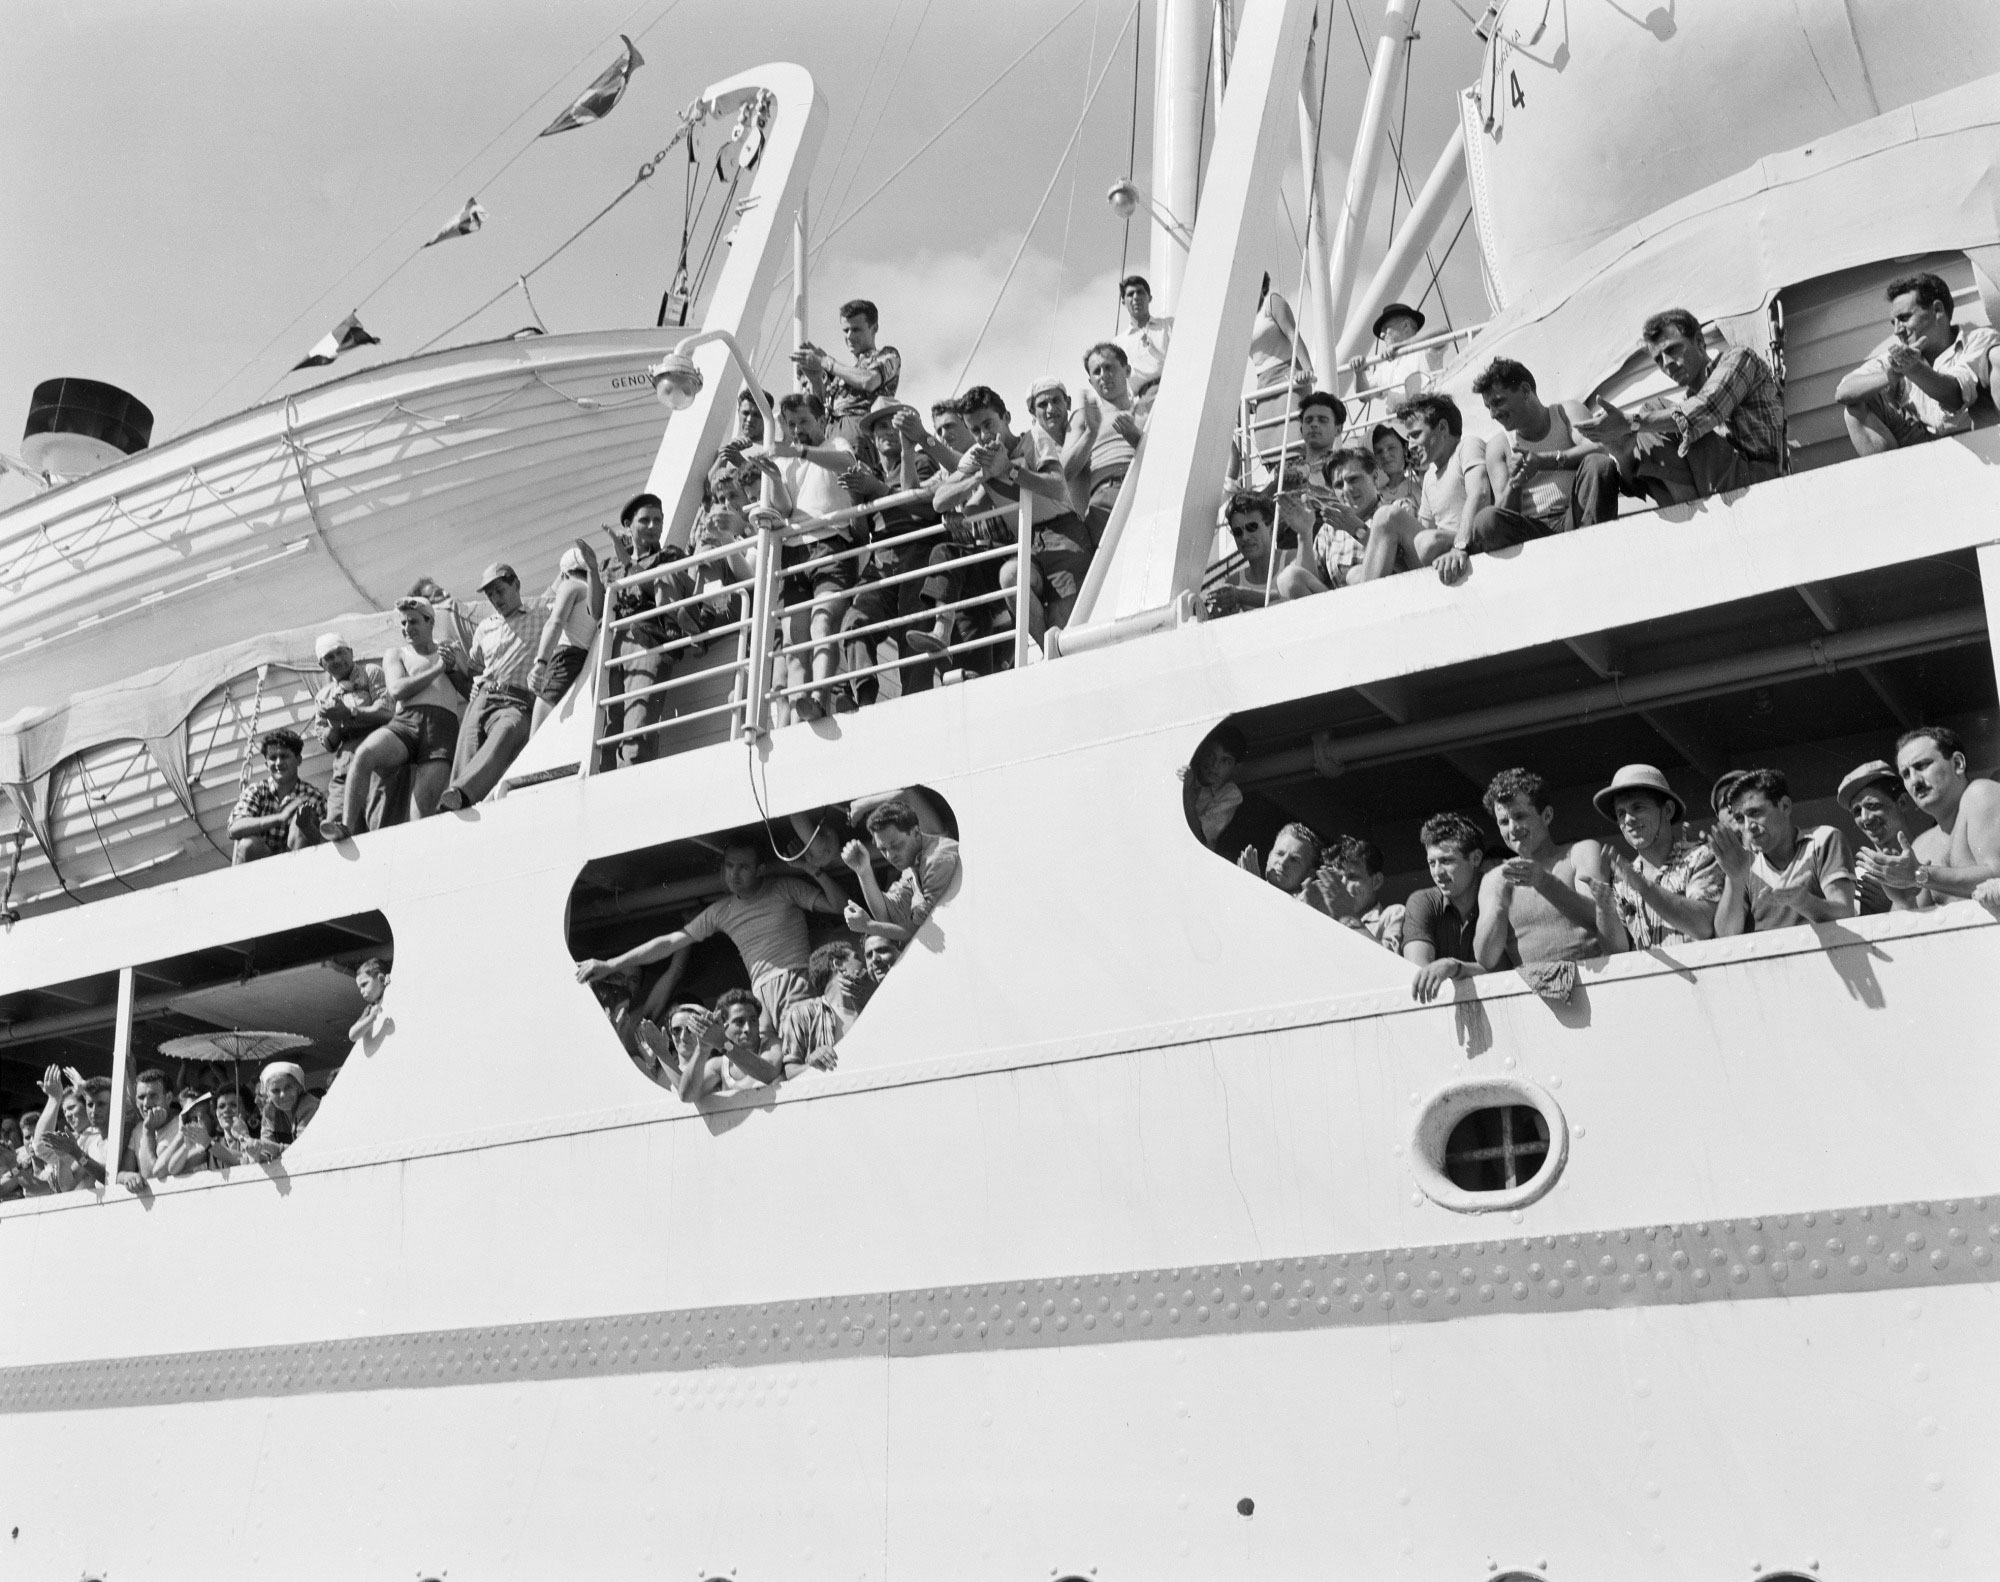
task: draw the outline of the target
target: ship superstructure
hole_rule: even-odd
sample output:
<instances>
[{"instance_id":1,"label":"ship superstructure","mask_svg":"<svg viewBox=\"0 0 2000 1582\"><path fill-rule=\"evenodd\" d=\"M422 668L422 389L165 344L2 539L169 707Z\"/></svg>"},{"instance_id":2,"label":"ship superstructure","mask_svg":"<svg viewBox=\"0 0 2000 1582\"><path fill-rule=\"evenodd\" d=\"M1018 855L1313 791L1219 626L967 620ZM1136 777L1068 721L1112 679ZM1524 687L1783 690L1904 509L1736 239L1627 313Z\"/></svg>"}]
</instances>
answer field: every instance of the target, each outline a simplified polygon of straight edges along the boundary
<instances>
[{"instance_id":1,"label":"ship superstructure","mask_svg":"<svg viewBox=\"0 0 2000 1582\"><path fill-rule=\"evenodd\" d=\"M1719 4L1632 17L1490 6L1491 48L1461 132L1497 313L1433 381L1459 394L1495 354L1528 362L1549 387L1636 401L1659 376L1635 350L1645 314L1675 304L1782 364L1795 449L1788 477L1483 558L1461 588L1415 573L1222 621L1197 618L1231 449L1261 265L1236 240L1280 173L1316 7L1298 0L1241 10L1153 426L1072 626L1009 671L804 724L770 624L741 619L692 664L654 762L616 768L604 657L528 745L502 798L347 843L185 878L169 859L86 905L49 896L0 943L5 1067L100 1056L118 1088L157 1037L293 1014L320 1044L344 1048L353 963L394 950L387 1014L351 1046L310 1132L276 1164L0 1205L0 1417L0 1510L22 1573L180 1574L186 1463L244 1498L204 1573L865 1577L1401 1574L1429 1578L1973 1576L1993 1544L1992 1260L2000 1227L1991 1145L1993 918L1971 901L1595 959L1565 998L1499 971L1417 1002L1406 963L1205 849L1187 828L1181 771L1220 722L1245 733L1244 786L1272 816L1371 834L1410 875L1416 820L1521 761L1542 767L1573 834L1610 766L1653 761L1696 803L1725 768L1781 766L1822 823L1838 776L1920 722L1958 729L1983 769L2000 758L1991 631L2000 598L1995 426L1868 461L1842 460L1829 383L1877 338L1888 277L1933 266L1973 320L1993 318L2000 40L1972 7L1950 60L1882 51L1910 6L1815 7L1782 24ZM965 871L821 1074L690 1108L641 1078L572 966L663 930L716 891L716 846L747 826L800 842L827 809L917 786L957 833ZM576 405L584 383L654 377L681 333L443 353L543 414L552 443L594 424L633 489L648 479L683 525L734 400L737 338L769 295L821 112L804 71L764 67L706 96L769 115L762 191L687 357L702 374L667 424ZM1721 44L1754 49L1769 30L1819 61L1820 86L1766 121L1736 107L1682 147L1668 201L1533 214L1520 184L1601 107L1613 151L1631 131L1602 82L1704 79ZM148 746L161 826L220 804L186 768L205 724L247 741L273 688L299 713L300 638L245 633L212 677L148 679L182 748ZM564 479L493 433L437 464L528 526ZM64 1518L105 1443L138 1448L120 1522L84 1528ZM1360 279L1330 244L1316 298L1369 316L1402 282ZM337 585L342 521L295 559L328 614L367 606ZM216 1246L253 1248L256 1276L218 1292L201 1267ZM383 535L372 574L391 587L423 562ZM1481 1114L1501 1128L1478 1162L1452 1141ZM782 597L774 559L744 576L755 609ZM1367 204L1364 147L1332 231ZM1728 156L1754 122L1791 141ZM1396 0L1384 68L1415 20Z\"/></svg>"}]
</instances>

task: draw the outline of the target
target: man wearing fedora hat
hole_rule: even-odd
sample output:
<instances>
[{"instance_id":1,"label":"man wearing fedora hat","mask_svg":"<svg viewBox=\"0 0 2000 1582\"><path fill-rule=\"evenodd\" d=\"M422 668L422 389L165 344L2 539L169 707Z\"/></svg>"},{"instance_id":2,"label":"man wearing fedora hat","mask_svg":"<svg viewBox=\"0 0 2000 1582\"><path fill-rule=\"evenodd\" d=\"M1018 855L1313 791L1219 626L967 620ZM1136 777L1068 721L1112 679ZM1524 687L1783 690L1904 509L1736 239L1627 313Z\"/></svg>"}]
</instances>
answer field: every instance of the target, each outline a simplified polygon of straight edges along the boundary
<instances>
[{"instance_id":1,"label":"man wearing fedora hat","mask_svg":"<svg viewBox=\"0 0 2000 1582\"><path fill-rule=\"evenodd\" d=\"M1857 876L1861 916L1875 915L1894 910L1928 909L1935 901L1922 885L1890 887L1868 859L1871 851L1893 859L1911 853L1916 832L1910 822L1914 809L1895 770L1887 761L1873 760L1859 766L1843 777L1836 791L1836 801L1851 818L1868 844L1857 853Z\"/></svg>"},{"instance_id":2,"label":"man wearing fedora hat","mask_svg":"<svg viewBox=\"0 0 2000 1582\"><path fill-rule=\"evenodd\" d=\"M1715 913L1722 894L1723 874L1709 847L1677 836L1687 809L1659 769L1646 763L1620 767L1610 783L1592 798L1598 812L1616 825L1632 853L1629 858L1615 847L1608 850L1617 918L1626 937L1625 945L1607 940L1609 947L1640 950L1710 938L1715 933Z\"/></svg>"},{"instance_id":3,"label":"man wearing fedora hat","mask_svg":"<svg viewBox=\"0 0 2000 1582\"><path fill-rule=\"evenodd\" d=\"M1376 342L1375 367L1360 381L1364 387L1413 395L1425 375L1438 367L1436 350L1401 353L1398 349L1420 334L1426 321L1421 311L1404 303L1392 302L1381 308L1370 330Z\"/></svg>"}]
</instances>

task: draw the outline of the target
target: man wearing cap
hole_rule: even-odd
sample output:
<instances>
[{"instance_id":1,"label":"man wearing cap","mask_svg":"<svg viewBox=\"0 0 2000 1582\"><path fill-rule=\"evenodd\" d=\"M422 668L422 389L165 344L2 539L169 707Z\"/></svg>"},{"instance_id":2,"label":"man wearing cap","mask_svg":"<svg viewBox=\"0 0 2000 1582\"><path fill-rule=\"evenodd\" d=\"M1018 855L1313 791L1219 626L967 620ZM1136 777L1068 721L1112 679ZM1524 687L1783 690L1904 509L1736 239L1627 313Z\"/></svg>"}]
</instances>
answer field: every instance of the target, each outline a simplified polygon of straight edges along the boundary
<instances>
[{"instance_id":1,"label":"man wearing cap","mask_svg":"<svg viewBox=\"0 0 2000 1582\"><path fill-rule=\"evenodd\" d=\"M1969 777L1967 755L1957 734L1944 726L1922 725L1905 732L1896 745L1896 766L1906 791L1918 809L1935 821L1935 827L1917 835L1903 854L1892 857L1873 850L1862 854L1862 868L1890 887L1923 886L1938 905L1973 896L1981 885L2000 878L2000 782Z\"/></svg>"},{"instance_id":2,"label":"man wearing cap","mask_svg":"<svg viewBox=\"0 0 2000 1582\"><path fill-rule=\"evenodd\" d=\"M233 843L232 865L238 865L289 850L295 851L321 842L321 822L328 811L325 795L319 788L298 778L303 744L300 735L282 727L264 734L257 745L268 772L266 779L243 785L226 830Z\"/></svg>"},{"instance_id":3,"label":"man wearing cap","mask_svg":"<svg viewBox=\"0 0 2000 1582\"><path fill-rule=\"evenodd\" d=\"M1892 858L1914 853L1910 817L1913 810L1896 770L1884 760L1872 760L1849 772L1838 785L1836 800L1852 819L1869 845L1858 852L1860 915L1867 916L1891 911L1927 909L1933 903L1928 891L1921 887L1888 887L1878 873L1870 871L1870 856L1877 853Z\"/></svg>"},{"instance_id":4,"label":"man wearing cap","mask_svg":"<svg viewBox=\"0 0 2000 1582\"><path fill-rule=\"evenodd\" d=\"M1617 826L1632 856L1614 847L1608 849L1616 914L1626 941L1608 940L1606 948L1642 950L1712 938L1724 877L1713 852L1704 844L1681 838L1677 832L1685 817L1685 804L1656 766L1637 763L1619 769L1609 784L1592 798L1598 812Z\"/></svg>"},{"instance_id":5,"label":"man wearing cap","mask_svg":"<svg viewBox=\"0 0 2000 1582\"><path fill-rule=\"evenodd\" d=\"M497 561L482 572L479 588L493 608L474 633L469 665L476 679L458 735L451 778L438 803L440 810L455 811L480 800L491 790L528 740L536 697L528 682L542 633L553 607L553 589L527 604L521 599L519 579L511 565ZM597 559L585 540L574 541L585 565L590 614L601 615L605 596Z\"/></svg>"},{"instance_id":6,"label":"man wearing cap","mask_svg":"<svg viewBox=\"0 0 2000 1582\"><path fill-rule=\"evenodd\" d=\"M337 632L324 633L316 640L315 654L328 680L316 691L314 731L335 764L326 789L327 804L334 809L344 807L349 768L358 746L376 729L387 724L394 711L379 663L357 661L348 642ZM384 783L378 780L370 797L370 822L379 828L384 814L397 800Z\"/></svg>"},{"instance_id":7,"label":"man wearing cap","mask_svg":"<svg viewBox=\"0 0 2000 1582\"><path fill-rule=\"evenodd\" d=\"M1117 337L1116 342L1125 352L1129 368L1133 395L1139 396L1159 382L1171 337L1174 321L1169 317L1156 317L1150 313L1151 288L1143 276L1131 273L1120 282L1120 297L1130 325L1127 332Z\"/></svg>"}]
</instances>

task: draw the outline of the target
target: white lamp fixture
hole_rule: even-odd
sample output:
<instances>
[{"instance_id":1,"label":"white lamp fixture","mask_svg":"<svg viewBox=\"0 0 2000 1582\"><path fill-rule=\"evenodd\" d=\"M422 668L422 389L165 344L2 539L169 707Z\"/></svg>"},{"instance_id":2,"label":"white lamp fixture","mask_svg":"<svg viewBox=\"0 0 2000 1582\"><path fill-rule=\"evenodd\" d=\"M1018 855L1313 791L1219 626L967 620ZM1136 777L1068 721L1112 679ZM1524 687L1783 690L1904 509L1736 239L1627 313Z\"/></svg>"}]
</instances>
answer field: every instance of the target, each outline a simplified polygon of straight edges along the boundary
<instances>
[{"instance_id":1,"label":"white lamp fixture","mask_svg":"<svg viewBox=\"0 0 2000 1582\"><path fill-rule=\"evenodd\" d=\"M690 408L703 387L703 375L690 356L677 349L667 354L650 372L656 398L671 411L681 411Z\"/></svg>"},{"instance_id":2,"label":"white lamp fixture","mask_svg":"<svg viewBox=\"0 0 2000 1582\"><path fill-rule=\"evenodd\" d=\"M1168 230L1183 247L1192 247L1192 230L1148 192L1128 177L1115 182L1106 193L1107 202L1116 216L1123 220L1131 220L1143 205L1151 218Z\"/></svg>"}]
</instances>

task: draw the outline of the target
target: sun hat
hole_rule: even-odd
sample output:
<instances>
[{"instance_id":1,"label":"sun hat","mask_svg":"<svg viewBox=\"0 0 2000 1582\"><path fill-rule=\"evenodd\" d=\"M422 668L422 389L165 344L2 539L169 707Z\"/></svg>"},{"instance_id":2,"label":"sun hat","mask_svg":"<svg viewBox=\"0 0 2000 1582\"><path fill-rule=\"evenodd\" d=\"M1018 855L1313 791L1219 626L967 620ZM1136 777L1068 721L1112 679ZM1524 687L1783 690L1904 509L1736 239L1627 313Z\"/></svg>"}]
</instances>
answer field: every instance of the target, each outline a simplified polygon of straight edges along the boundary
<instances>
[{"instance_id":1,"label":"sun hat","mask_svg":"<svg viewBox=\"0 0 2000 1582\"><path fill-rule=\"evenodd\" d=\"M518 582L518 577L513 567L506 562L493 562L482 572L477 586L482 590L498 581L511 581Z\"/></svg>"},{"instance_id":2,"label":"sun hat","mask_svg":"<svg viewBox=\"0 0 2000 1582\"><path fill-rule=\"evenodd\" d=\"M1401 302L1391 302L1383 307L1374 320L1370 335L1378 339L1382 336L1385 325L1392 319L1402 315L1415 320L1416 330L1420 333L1426 321L1424 315L1417 309Z\"/></svg>"},{"instance_id":3,"label":"sun hat","mask_svg":"<svg viewBox=\"0 0 2000 1582\"><path fill-rule=\"evenodd\" d=\"M1632 764L1621 767L1614 775L1610 784L1593 795L1593 803L1602 816L1615 821L1613 810L1616 795L1622 791L1637 790L1652 792L1672 805L1669 822L1679 822L1686 816L1686 807L1682 798L1672 789L1662 771L1652 765Z\"/></svg>"}]
</instances>

